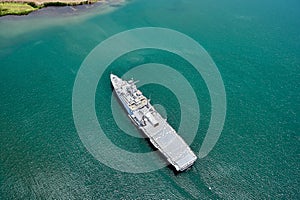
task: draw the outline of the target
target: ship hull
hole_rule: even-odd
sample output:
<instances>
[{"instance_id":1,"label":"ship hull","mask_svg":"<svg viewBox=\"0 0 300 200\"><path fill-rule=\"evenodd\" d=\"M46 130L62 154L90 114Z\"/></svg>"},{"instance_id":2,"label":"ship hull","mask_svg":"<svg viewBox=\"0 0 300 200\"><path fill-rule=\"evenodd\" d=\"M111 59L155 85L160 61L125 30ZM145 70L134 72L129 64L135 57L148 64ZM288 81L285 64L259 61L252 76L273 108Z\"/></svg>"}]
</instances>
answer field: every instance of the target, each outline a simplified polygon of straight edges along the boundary
<instances>
[{"instance_id":1,"label":"ship hull","mask_svg":"<svg viewBox=\"0 0 300 200\"><path fill-rule=\"evenodd\" d=\"M127 82L112 74L111 75L111 81L117 96L127 112L129 117L133 122L149 139L152 144L164 155L168 162L174 166L177 171L183 171L189 168L195 162L197 158L190 148L185 142L159 113L155 109L150 103L148 99L136 88L135 83L131 80Z\"/></svg>"}]
</instances>

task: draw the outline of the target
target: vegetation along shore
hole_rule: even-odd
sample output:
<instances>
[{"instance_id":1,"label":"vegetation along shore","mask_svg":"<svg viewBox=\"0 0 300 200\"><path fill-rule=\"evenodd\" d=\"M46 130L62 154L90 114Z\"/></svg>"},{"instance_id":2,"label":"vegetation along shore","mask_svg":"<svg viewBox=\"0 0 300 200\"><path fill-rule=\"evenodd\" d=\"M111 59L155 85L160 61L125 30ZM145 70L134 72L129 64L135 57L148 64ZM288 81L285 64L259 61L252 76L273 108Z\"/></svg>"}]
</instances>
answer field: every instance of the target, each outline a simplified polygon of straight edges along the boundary
<instances>
[{"instance_id":1,"label":"vegetation along shore","mask_svg":"<svg viewBox=\"0 0 300 200\"><path fill-rule=\"evenodd\" d=\"M72 6L85 4L89 4L97 2L104 2L102 3L115 2L112 0L113 1L105 0L0 0L0 16L9 15L25 15L30 13L31 12L44 7L51 6Z\"/></svg>"}]
</instances>

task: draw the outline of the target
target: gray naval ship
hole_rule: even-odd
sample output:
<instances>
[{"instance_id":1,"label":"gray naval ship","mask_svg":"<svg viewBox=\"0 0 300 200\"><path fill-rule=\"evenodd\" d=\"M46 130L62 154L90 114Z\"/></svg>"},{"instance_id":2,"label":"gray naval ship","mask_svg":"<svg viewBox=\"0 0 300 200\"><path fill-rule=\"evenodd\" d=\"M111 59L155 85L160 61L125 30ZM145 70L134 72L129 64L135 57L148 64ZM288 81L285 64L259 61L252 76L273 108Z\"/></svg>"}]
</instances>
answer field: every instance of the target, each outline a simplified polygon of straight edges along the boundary
<instances>
[{"instance_id":1,"label":"gray naval ship","mask_svg":"<svg viewBox=\"0 0 300 200\"><path fill-rule=\"evenodd\" d=\"M197 157L190 148L185 142L159 113L155 109L150 103L150 101L143 95L141 91L137 89L136 84L133 80L126 81L121 79L115 75L111 74L110 76L111 82L118 97L120 101L123 105L127 112L129 117L133 122L150 140L153 145L165 156L169 163L173 165L177 171L183 171L189 168L196 161Z\"/></svg>"}]
</instances>

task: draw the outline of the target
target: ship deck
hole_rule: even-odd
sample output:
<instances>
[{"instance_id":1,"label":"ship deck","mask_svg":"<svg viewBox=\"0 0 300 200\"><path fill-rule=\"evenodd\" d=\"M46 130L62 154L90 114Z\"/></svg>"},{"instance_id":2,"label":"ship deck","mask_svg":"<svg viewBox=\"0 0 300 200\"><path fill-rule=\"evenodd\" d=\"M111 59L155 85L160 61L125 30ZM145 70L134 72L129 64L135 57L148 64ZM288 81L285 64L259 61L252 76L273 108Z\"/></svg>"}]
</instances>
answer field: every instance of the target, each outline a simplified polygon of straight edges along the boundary
<instances>
[{"instance_id":1,"label":"ship deck","mask_svg":"<svg viewBox=\"0 0 300 200\"><path fill-rule=\"evenodd\" d=\"M168 123L157 111L156 113L156 117L159 121L159 125L155 127L148 123L144 126L140 128L150 140L153 145L158 149L177 170L182 171L186 169L194 163L197 158L190 148L185 142Z\"/></svg>"},{"instance_id":2,"label":"ship deck","mask_svg":"<svg viewBox=\"0 0 300 200\"><path fill-rule=\"evenodd\" d=\"M167 120L162 117L142 94L135 86L133 80L130 82L124 81L111 73L111 81L114 87L117 91L117 95L122 102L128 112L129 115L135 123L144 133L150 140L153 145L167 158L168 162L174 166L177 171L183 171L189 167L194 163L197 158L190 148L185 142L168 123ZM131 102L135 102L134 104ZM145 122L145 118L147 119Z\"/></svg>"}]
</instances>

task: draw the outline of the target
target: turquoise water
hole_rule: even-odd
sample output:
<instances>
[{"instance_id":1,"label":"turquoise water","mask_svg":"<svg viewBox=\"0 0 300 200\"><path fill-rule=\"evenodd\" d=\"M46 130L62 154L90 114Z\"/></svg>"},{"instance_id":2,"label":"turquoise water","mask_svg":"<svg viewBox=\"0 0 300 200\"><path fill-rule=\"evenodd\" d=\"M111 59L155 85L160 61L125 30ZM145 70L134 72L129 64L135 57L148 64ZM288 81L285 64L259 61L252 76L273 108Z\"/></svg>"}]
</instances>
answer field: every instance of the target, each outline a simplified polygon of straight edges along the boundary
<instances>
[{"instance_id":1,"label":"turquoise water","mask_svg":"<svg viewBox=\"0 0 300 200\"><path fill-rule=\"evenodd\" d=\"M0 18L0 137L0 199L184 199L300 199L299 155L300 151L299 99L300 61L300 3L296 0L282 0L246 1L228 0L224 1L136 0L119 7L106 7L96 6L86 9L82 7L75 12L67 8L52 8L39 11L28 16ZM227 114L223 132L217 144L207 157L198 160L190 170L177 175L169 166L151 173L133 174L116 171L97 161L85 148L79 138L74 124L72 112L72 92L76 74L82 62L92 49L102 41L112 35L129 29L147 26L163 27L176 30L188 35L200 43L209 53L218 67L223 79L227 96ZM143 50L130 53L117 60L106 72L107 76L112 71L121 75L134 66L145 63L152 62L167 64L182 73L190 82L197 95L201 111L200 124L197 135L191 146L194 151L198 152L208 127L211 108L209 94L202 78L187 67L188 63L175 56L161 51ZM107 135L117 146L132 152L148 152L153 150L147 141L126 135L114 123L109 106L111 94L110 84L107 77L102 77L100 87L97 88L96 101L97 116L105 129ZM177 129L179 122L180 111L177 100L168 89L154 84L143 86L142 90L147 96L151 95L152 102L161 104L165 107L170 124Z\"/></svg>"}]
</instances>

